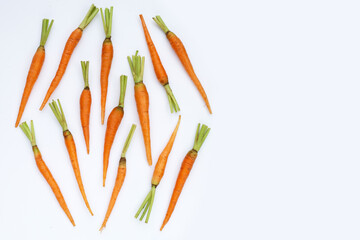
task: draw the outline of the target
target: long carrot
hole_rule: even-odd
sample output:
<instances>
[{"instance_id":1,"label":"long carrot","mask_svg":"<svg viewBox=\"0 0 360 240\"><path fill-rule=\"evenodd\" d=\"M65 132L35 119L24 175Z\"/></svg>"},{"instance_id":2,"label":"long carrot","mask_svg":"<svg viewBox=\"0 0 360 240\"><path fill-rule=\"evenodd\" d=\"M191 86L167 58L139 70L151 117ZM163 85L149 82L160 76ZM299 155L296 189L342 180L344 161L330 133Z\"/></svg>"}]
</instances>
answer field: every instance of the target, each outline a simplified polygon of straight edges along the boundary
<instances>
[{"instance_id":1,"label":"long carrot","mask_svg":"<svg viewBox=\"0 0 360 240\"><path fill-rule=\"evenodd\" d=\"M149 165L152 165L151 146L150 131L149 108L149 96L146 87L143 82L144 67L145 61L145 57L138 56L138 51L133 55L131 59L130 56L127 57L129 64L133 77L135 83L134 90L135 99L141 127L145 146L147 161Z\"/></svg>"},{"instance_id":2,"label":"long carrot","mask_svg":"<svg viewBox=\"0 0 360 240\"><path fill-rule=\"evenodd\" d=\"M126 158L125 156L133 135L136 128L136 124L133 124L128 135L124 145L119 163L118 168L117 174L112 194L109 203L107 211L104 218L103 222L99 231L101 231L106 225L116 201L118 195L120 191L124 181L126 174Z\"/></svg>"},{"instance_id":3,"label":"long carrot","mask_svg":"<svg viewBox=\"0 0 360 240\"><path fill-rule=\"evenodd\" d=\"M102 9L100 9L101 11L101 15L104 29L105 33L106 36L102 46L101 65L101 73L100 77L101 91L101 124L104 124L105 114L106 102L108 86L108 79L111 67L113 56L113 45L111 39L112 22L113 12L113 7L110 7L110 11L107 7L105 10L105 19Z\"/></svg>"},{"instance_id":4,"label":"long carrot","mask_svg":"<svg viewBox=\"0 0 360 240\"><path fill-rule=\"evenodd\" d=\"M87 208L88 208L89 212L93 215L92 211L88 202L85 192L81 177L80 169L79 165L76 150L76 146L73 137L71 133L68 129L67 123L65 117L60 101L58 99L58 104L53 100L50 104L49 102L50 107L61 126L62 127L65 143L70 159L75 176L82 196Z\"/></svg>"},{"instance_id":5,"label":"long carrot","mask_svg":"<svg viewBox=\"0 0 360 240\"><path fill-rule=\"evenodd\" d=\"M147 211L147 216L145 222L145 223L149 223L148 222L154 201L156 187L158 186L164 174L167 161L177 134L178 129L180 124L181 116L182 115L180 115L176 126L167 144L162 152L159 157L154 170L151 183L151 189L138 210L135 216L136 219L144 208L145 208L141 217L140 216L140 221L142 220L146 213Z\"/></svg>"},{"instance_id":6,"label":"long carrot","mask_svg":"<svg viewBox=\"0 0 360 240\"><path fill-rule=\"evenodd\" d=\"M160 229L160 231L162 230L169 220L173 212L177 202L188 176L189 176L190 172L197 157L198 153L210 130L207 126L203 124L200 129L200 124L198 124L193 149L188 152L183 161L180 169L174 189L172 195L168 208L165 218Z\"/></svg>"},{"instance_id":7,"label":"long carrot","mask_svg":"<svg viewBox=\"0 0 360 240\"><path fill-rule=\"evenodd\" d=\"M32 60L28 73L25 86L24 88L22 97L15 125L16 128L18 126L30 95L33 87L39 75L43 65L45 57L45 45L49 34L53 23L54 22L52 19L49 26L49 20L47 19L43 19L42 22L42 28L40 44L35 53Z\"/></svg>"},{"instance_id":8,"label":"long carrot","mask_svg":"<svg viewBox=\"0 0 360 240\"><path fill-rule=\"evenodd\" d=\"M71 214L68 208L64 198L58 185L47 166L43 160L39 149L36 143L34 127L33 121L31 119L30 129L26 122L23 122L20 126L20 127L31 143L33 152L37 167L51 188L58 202L72 224L74 226L76 225L75 224Z\"/></svg>"},{"instance_id":9,"label":"long carrot","mask_svg":"<svg viewBox=\"0 0 360 240\"><path fill-rule=\"evenodd\" d=\"M80 118L83 131L83 133L88 155L89 153L89 141L90 137L89 130L89 125L91 106L92 99L91 98L91 92L89 86L89 81L88 77L89 73L89 61L81 61L82 71L85 85L80 97Z\"/></svg>"},{"instance_id":10,"label":"long carrot","mask_svg":"<svg viewBox=\"0 0 360 240\"><path fill-rule=\"evenodd\" d=\"M113 109L108 118L107 122L107 126L106 130L104 143L103 162L103 185L105 188L105 183L106 179L107 171L109 160L110 151L116 134L119 126L122 120L124 113L124 101L126 89L127 81L127 76L125 75L121 75L120 78L120 86L121 84L120 96L119 105L114 108Z\"/></svg>"},{"instance_id":11,"label":"long carrot","mask_svg":"<svg viewBox=\"0 0 360 240\"><path fill-rule=\"evenodd\" d=\"M83 31L96 15L98 13L99 9L97 8L92 4L88 12L83 20L77 29L74 30L69 37L65 45L61 59L56 74L51 83L47 92L41 105L40 110L42 110L45 106L50 97L55 90L59 84L66 70L66 69L71 57L74 50L80 40L82 36Z\"/></svg>"},{"instance_id":12,"label":"long carrot","mask_svg":"<svg viewBox=\"0 0 360 240\"><path fill-rule=\"evenodd\" d=\"M143 17L140 13L140 17L145 37L146 41L152 61L154 70L157 78L159 82L163 85L166 91L170 107L171 113L175 112L180 111L180 109L171 89L168 81L168 77L166 72L163 66L161 61L154 44L149 33Z\"/></svg>"},{"instance_id":13,"label":"long carrot","mask_svg":"<svg viewBox=\"0 0 360 240\"><path fill-rule=\"evenodd\" d=\"M164 32L172 47L176 53L186 71L197 88L206 104L207 107L211 115L211 113L212 113L209 101L204 89L201 84L194 70L184 46L180 39L172 32L169 30L159 15L153 18L153 19L159 26Z\"/></svg>"}]
</instances>

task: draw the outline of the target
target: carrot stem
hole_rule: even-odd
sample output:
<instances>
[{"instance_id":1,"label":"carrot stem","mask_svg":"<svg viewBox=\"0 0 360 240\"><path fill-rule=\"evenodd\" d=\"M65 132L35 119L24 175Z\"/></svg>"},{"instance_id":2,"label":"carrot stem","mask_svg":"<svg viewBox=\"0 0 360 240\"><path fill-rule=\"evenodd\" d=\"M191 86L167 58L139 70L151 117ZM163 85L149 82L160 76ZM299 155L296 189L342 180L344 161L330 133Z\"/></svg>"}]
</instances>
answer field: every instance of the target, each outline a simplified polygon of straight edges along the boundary
<instances>
[{"instance_id":1,"label":"carrot stem","mask_svg":"<svg viewBox=\"0 0 360 240\"><path fill-rule=\"evenodd\" d=\"M120 78L120 84L121 88L120 91L119 106L123 108L124 106L124 101L126 90L127 82L127 78L129 78L125 75L121 75Z\"/></svg>"},{"instance_id":2,"label":"carrot stem","mask_svg":"<svg viewBox=\"0 0 360 240\"><path fill-rule=\"evenodd\" d=\"M145 223L148 223L150 216L152 208L154 201L156 187L154 186L152 186L151 190L151 194L150 205L149 209L147 213L147 217L146 218Z\"/></svg>"},{"instance_id":3,"label":"carrot stem","mask_svg":"<svg viewBox=\"0 0 360 240\"><path fill-rule=\"evenodd\" d=\"M30 129L27 123L25 122L21 123L20 126L20 127L24 133L30 141L32 146L35 146L36 144L35 134L33 120L31 120L30 125Z\"/></svg>"},{"instance_id":4,"label":"carrot stem","mask_svg":"<svg viewBox=\"0 0 360 240\"><path fill-rule=\"evenodd\" d=\"M169 32L169 29L168 28L160 16L159 15L155 17L153 17L153 19L164 32L165 34Z\"/></svg>"},{"instance_id":5,"label":"carrot stem","mask_svg":"<svg viewBox=\"0 0 360 240\"><path fill-rule=\"evenodd\" d=\"M138 49L135 54L134 56L133 54L131 59L130 56L127 57L129 64L134 80L135 84L137 83L141 83L143 81L144 67L145 61L145 57L142 57L138 55Z\"/></svg>"},{"instance_id":6,"label":"carrot stem","mask_svg":"<svg viewBox=\"0 0 360 240\"><path fill-rule=\"evenodd\" d=\"M164 87L166 91L168 98L171 112L172 114L174 109L176 111L174 112L180 111L180 109L173 93L171 89L169 84L165 84L167 85L164 85Z\"/></svg>"},{"instance_id":7,"label":"carrot stem","mask_svg":"<svg viewBox=\"0 0 360 240\"><path fill-rule=\"evenodd\" d=\"M64 131L68 130L68 129L64 113L60 102L58 98L57 100L58 102L58 106L55 100L53 100L50 104L49 102L50 107L54 114L61 126L63 130Z\"/></svg>"},{"instance_id":8,"label":"carrot stem","mask_svg":"<svg viewBox=\"0 0 360 240\"><path fill-rule=\"evenodd\" d=\"M128 149L129 146L135 130L136 128L136 124L132 124L132 126L128 135L124 144L124 146L121 154L121 158L124 158Z\"/></svg>"},{"instance_id":9,"label":"carrot stem","mask_svg":"<svg viewBox=\"0 0 360 240\"><path fill-rule=\"evenodd\" d=\"M49 19L43 19L42 22L42 30L41 35L40 46L44 47L48 38L49 34L53 24L54 20L51 20L50 25L49 24Z\"/></svg>"},{"instance_id":10,"label":"carrot stem","mask_svg":"<svg viewBox=\"0 0 360 240\"><path fill-rule=\"evenodd\" d=\"M193 149L197 152L199 151L207 136L209 134L210 128L208 127L204 124L203 123L202 127L200 123L199 122L196 132L196 134L194 142ZM200 127L201 126L201 129Z\"/></svg>"},{"instance_id":11,"label":"carrot stem","mask_svg":"<svg viewBox=\"0 0 360 240\"><path fill-rule=\"evenodd\" d=\"M92 20L96 15L98 13L99 9L93 4L92 4L85 17L79 26L80 29L83 30L87 27L87 26Z\"/></svg>"},{"instance_id":12,"label":"carrot stem","mask_svg":"<svg viewBox=\"0 0 360 240\"><path fill-rule=\"evenodd\" d=\"M101 16L105 33L106 37L107 38L111 38L112 24L113 11L113 7L110 7L110 11L108 8L105 8L105 19L104 16L102 8L100 8Z\"/></svg>"},{"instance_id":13,"label":"carrot stem","mask_svg":"<svg viewBox=\"0 0 360 240\"><path fill-rule=\"evenodd\" d=\"M146 202L146 206L140 218L140 221L143 219L149 207L150 203L150 199Z\"/></svg>"},{"instance_id":14,"label":"carrot stem","mask_svg":"<svg viewBox=\"0 0 360 240\"><path fill-rule=\"evenodd\" d=\"M86 89L86 87L89 88L89 61L81 61L81 64L83 76L85 87Z\"/></svg>"},{"instance_id":15,"label":"carrot stem","mask_svg":"<svg viewBox=\"0 0 360 240\"><path fill-rule=\"evenodd\" d=\"M135 215L135 217L136 219L144 208L146 204L147 204L149 199L151 196L151 189L148 194L144 200L140 207Z\"/></svg>"}]
</instances>

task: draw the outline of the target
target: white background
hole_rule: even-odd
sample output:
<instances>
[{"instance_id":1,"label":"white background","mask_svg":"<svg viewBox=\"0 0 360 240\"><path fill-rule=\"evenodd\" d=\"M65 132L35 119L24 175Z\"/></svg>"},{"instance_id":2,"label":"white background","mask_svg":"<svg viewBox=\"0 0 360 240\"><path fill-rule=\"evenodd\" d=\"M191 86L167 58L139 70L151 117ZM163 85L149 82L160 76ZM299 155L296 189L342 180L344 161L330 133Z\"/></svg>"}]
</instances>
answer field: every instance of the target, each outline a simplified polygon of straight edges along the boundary
<instances>
[{"instance_id":1,"label":"white background","mask_svg":"<svg viewBox=\"0 0 360 240\"><path fill-rule=\"evenodd\" d=\"M52 97L61 99L70 129L75 137L84 185L95 216L91 217L82 200L69 162L60 127L48 106L41 113L38 108L56 71L64 45L70 33L78 26L92 2L84 1L35 0L31 1L3 1L0 19L2 34L0 41L0 110L1 116L0 133L0 239L246 239L360 239L360 182L359 159L360 133L359 94L360 62L359 5L357 1L240 1L144 1L93 1L99 7L114 6L113 30L114 58L110 75L106 114L117 104L119 95L119 75L129 75L125 104L125 116L117 134L111 153L106 188L101 187L103 142L105 127L100 125L100 87L99 80L101 48L104 34L99 14L86 29L73 55L64 77ZM147 25L169 77L170 83L181 108L182 122L162 181L158 188L149 224L135 220L134 215L149 189L153 169L146 164L145 153L133 93L133 84L126 58L137 49L146 57L144 81L150 94L150 112L152 147L154 164L165 145L177 121L177 114L170 115L164 90L156 80L138 15L144 14ZM20 129L15 129L14 125L29 65L40 40L41 19L46 17L55 19L46 47L46 59L38 80L34 87L22 120L34 120L38 145L45 161L61 188L77 226L72 227L35 165L30 144ZM189 177L170 221L161 233L159 229L165 214L182 160L192 145L197 122L205 123L212 128ZM161 31L150 18L159 13L167 24L184 42L196 71L208 94L214 115L209 115L202 100ZM122 146L132 122L139 125L127 155L127 175L106 229L102 233L98 231L107 207ZM80 60L90 60L90 84L93 100L91 116L91 155L86 153L79 117L79 97L83 87Z\"/></svg>"}]
</instances>

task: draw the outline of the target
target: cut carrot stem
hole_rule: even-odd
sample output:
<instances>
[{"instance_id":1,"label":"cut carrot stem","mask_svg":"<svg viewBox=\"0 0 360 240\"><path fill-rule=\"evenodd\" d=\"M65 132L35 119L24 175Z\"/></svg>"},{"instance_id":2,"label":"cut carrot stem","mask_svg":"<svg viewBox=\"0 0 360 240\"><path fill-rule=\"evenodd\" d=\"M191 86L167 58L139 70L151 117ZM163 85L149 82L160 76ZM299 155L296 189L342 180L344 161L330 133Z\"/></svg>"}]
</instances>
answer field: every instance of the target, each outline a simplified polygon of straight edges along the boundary
<instances>
[{"instance_id":1,"label":"cut carrot stem","mask_svg":"<svg viewBox=\"0 0 360 240\"><path fill-rule=\"evenodd\" d=\"M20 127L29 140L32 146L33 151L36 164L40 172L43 176L51 188L60 206L63 210L74 227L76 225L75 224L71 214L68 208L64 198L60 189L52 174L43 160L39 148L38 148L36 143L34 125L32 120L31 119L30 129L26 122L23 122L20 126Z\"/></svg>"},{"instance_id":2,"label":"cut carrot stem","mask_svg":"<svg viewBox=\"0 0 360 240\"><path fill-rule=\"evenodd\" d=\"M87 152L88 155L89 153L89 142L90 140L89 125L91 106L92 99L91 98L91 92L89 86L89 61L81 61L82 70L84 81L84 88L81 94L80 99L80 118L84 136Z\"/></svg>"},{"instance_id":3,"label":"cut carrot stem","mask_svg":"<svg viewBox=\"0 0 360 240\"><path fill-rule=\"evenodd\" d=\"M62 128L65 143L69 156L74 173L82 196L86 206L88 209L91 215L93 215L92 211L88 202L82 180L77 155L75 142L71 133L68 129L67 123L65 117L61 104L59 100L57 100L58 104L53 100L49 105L55 116Z\"/></svg>"},{"instance_id":4,"label":"cut carrot stem","mask_svg":"<svg viewBox=\"0 0 360 240\"><path fill-rule=\"evenodd\" d=\"M153 19L166 35L166 36L170 43L173 49L177 55L183 66L200 93L211 115L211 113L212 113L209 101L205 91L198 78L194 70L184 46L180 39L172 32L169 30L160 16L157 16L153 18Z\"/></svg>"},{"instance_id":5,"label":"cut carrot stem","mask_svg":"<svg viewBox=\"0 0 360 240\"><path fill-rule=\"evenodd\" d=\"M45 56L45 45L49 35L51 28L53 24L54 20L51 20L50 25L49 23L49 19L43 19L42 22L42 28L41 35L40 44L35 53L32 60L28 73L22 97L20 104L15 126L16 127L19 125L20 121L30 95L33 87L41 71L44 62Z\"/></svg>"}]
</instances>

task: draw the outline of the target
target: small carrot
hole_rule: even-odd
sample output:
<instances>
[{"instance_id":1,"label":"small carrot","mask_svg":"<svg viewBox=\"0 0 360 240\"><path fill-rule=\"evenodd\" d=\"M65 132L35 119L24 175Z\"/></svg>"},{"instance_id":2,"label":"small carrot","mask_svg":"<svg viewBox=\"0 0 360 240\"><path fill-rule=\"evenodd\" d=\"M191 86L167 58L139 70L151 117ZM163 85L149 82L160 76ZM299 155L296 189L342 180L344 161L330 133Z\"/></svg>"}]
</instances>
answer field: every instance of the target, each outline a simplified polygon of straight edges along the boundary
<instances>
[{"instance_id":1,"label":"small carrot","mask_svg":"<svg viewBox=\"0 0 360 240\"><path fill-rule=\"evenodd\" d=\"M136 124L133 124L128 135L124 145L119 163L118 168L117 174L112 194L109 203L107 211L104 218L103 222L99 231L103 231L102 230L105 226L106 228L106 224L109 218L116 201L118 195L120 191L124 181L126 174L126 158L125 156L133 135L136 128Z\"/></svg>"},{"instance_id":2,"label":"small carrot","mask_svg":"<svg viewBox=\"0 0 360 240\"><path fill-rule=\"evenodd\" d=\"M101 65L101 74L100 78L101 90L101 124L104 124L105 114L106 102L108 86L108 79L112 63L113 55L113 45L111 39L112 22L113 12L113 7L110 7L110 11L108 8L105 8L105 18L102 10L100 7L103 25L105 33L106 36L102 46Z\"/></svg>"},{"instance_id":3,"label":"small carrot","mask_svg":"<svg viewBox=\"0 0 360 240\"><path fill-rule=\"evenodd\" d=\"M168 77L166 72L161 62L161 61L154 44L149 33L143 17L140 13L140 17L145 37L150 54L152 61L154 70L158 80L164 87L166 91L170 107L171 112L172 114L175 109L175 112L180 111L180 109L171 89L168 81Z\"/></svg>"},{"instance_id":4,"label":"small carrot","mask_svg":"<svg viewBox=\"0 0 360 240\"><path fill-rule=\"evenodd\" d=\"M124 101L126 89L127 81L127 76L125 75L121 75L120 78L120 86L121 84L120 96L119 105L114 108L113 109L108 118L107 122L107 126L106 130L104 143L103 162L103 187L105 187L105 183L106 179L107 171L109 160L110 151L116 134L119 126L122 120L124 113Z\"/></svg>"},{"instance_id":5,"label":"small carrot","mask_svg":"<svg viewBox=\"0 0 360 240\"><path fill-rule=\"evenodd\" d=\"M147 216L145 222L146 223L148 223L154 200L156 187L158 186L164 174L167 161L177 134L178 129L180 124L181 116L182 115L180 115L176 126L167 144L162 152L159 157L154 170L151 183L151 189L135 215L136 219L144 208L145 208L141 217L140 216L140 221L142 220L146 213L147 211Z\"/></svg>"},{"instance_id":6,"label":"small carrot","mask_svg":"<svg viewBox=\"0 0 360 240\"><path fill-rule=\"evenodd\" d=\"M80 99L80 118L83 131L83 133L88 155L89 153L89 141L90 137L89 130L89 124L91 105L92 100L91 97L91 92L89 86L89 79L88 81L89 75L89 61L81 61L82 70L84 81L85 86L81 94Z\"/></svg>"},{"instance_id":7,"label":"small carrot","mask_svg":"<svg viewBox=\"0 0 360 240\"><path fill-rule=\"evenodd\" d=\"M133 77L135 83L134 90L135 99L141 127L145 146L147 161L150 166L152 165L151 146L150 131L149 108L149 96L146 87L143 82L144 66L145 61L145 57L138 56L138 51L133 55L131 59L130 56L127 57L129 64Z\"/></svg>"},{"instance_id":8,"label":"small carrot","mask_svg":"<svg viewBox=\"0 0 360 240\"><path fill-rule=\"evenodd\" d=\"M198 153L208 134L209 134L210 128L203 124L200 129L200 124L198 124L193 149L188 152L183 161L178 175L174 189L172 195L168 208L165 218L160 229L160 231L162 230L169 220L173 212L177 202L188 176L189 176L190 172L197 157Z\"/></svg>"},{"instance_id":9,"label":"small carrot","mask_svg":"<svg viewBox=\"0 0 360 240\"><path fill-rule=\"evenodd\" d=\"M65 73L66 69L71 57L74 50L80 40L82 36L83 31L96 15L98 13L99 9L95 7L93 3L90 8L85 17L77 29L74 30L69 37L65 45L61 59L55 76L50 85L42 103L40 110L42 110L45 106L50 97L55 90L59 84L62 78Z\"/></svg>"},{"instance_id":10,"label":"small carrot","mask_svg":"<svg viewBox=\"0 0 360 240\"><path fill-rule=\"evenodd\" d=\"M36 143L34 127L33 121L31 120L30 129L26 122L23 122L20 126L20 127L31 143L33 152L37 167L51 188L58 202L72 224L74 226L76 225L75 224L71 214L68 208L64 198L58 185L44 161L43 162L42 156L38 147Z\"/></svg>"},{"instance_id":11,"label":"small carrot","mask_svg":"<svg viewBox=\"0 0 360 240\"><path fill-rule=\"evenodd\" d=\"M204 89L203 88L194 70L184 46L180 39L172 32L169 30L159 15L153 18L153 19L159 26L164 32L172 47L176 53L186 71L197 88L206 104L207 107L211 115L211 113L212 113L209 101Z\"/></svg>"},{"instance_id":12,"label":"small carrot","mask_svg":"<svg viewBox=\"0 0 360 240\"><path fill-rule=\"evenodd\" d=\"M65 117L65 116L60 102L58 98L58 106L57 103L53 100L50 104L49 102L50 107L61 126L62 127L65 143L70 159L75 176L82 196L87 208L88 208L89 212L93 215L92 211L88 202L81 177L80 169L77 156L76 147L73 137L71 133L68 129L67 123Z\"/></svg>"},{"instance_id":13,"label":"small carrot","mask_svg":"<svg viewBox=\"0 0 360 240\"><path fill-rule=\"evenodd\" d=\"M25 86L24 88L22 97L15 125L16 128L18 126L30 95L33 87L39 75L43 65L45 57L45 45L52 26L54 20L51 20L50 25L49 24L49 19L43 19L42 22L42 28L40 44L35 53L33 57L27 77Z\"/></svg>"}]
</instances>

